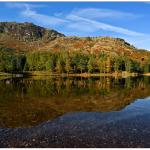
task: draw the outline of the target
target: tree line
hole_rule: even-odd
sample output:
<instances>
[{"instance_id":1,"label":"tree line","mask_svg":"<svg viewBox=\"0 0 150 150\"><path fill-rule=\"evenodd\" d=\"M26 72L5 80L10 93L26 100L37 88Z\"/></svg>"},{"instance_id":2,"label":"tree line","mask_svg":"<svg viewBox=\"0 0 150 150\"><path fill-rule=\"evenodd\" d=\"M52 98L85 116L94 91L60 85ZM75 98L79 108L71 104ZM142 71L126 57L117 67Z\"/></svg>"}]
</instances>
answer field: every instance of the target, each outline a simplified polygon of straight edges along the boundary
<instances>
[{"instance_id":1,"label":"tree line","mask_svg":"<svg viewBox=\"0 0 150 150\"><path fill-rule=\"evenodd\" d=\"M127 71L127 72L144 73L150 72L150 62L145 63L144 65L132 59L125 56L112 56L105 54L107 53L91 54L85 54L77 52L68 53L68 52L34 52L36 53L19 54L1 53L0 56L0 72L6 72L13 73L27 71L49 71L53 73L109 73Z\"/></svg>"}]
</instances>

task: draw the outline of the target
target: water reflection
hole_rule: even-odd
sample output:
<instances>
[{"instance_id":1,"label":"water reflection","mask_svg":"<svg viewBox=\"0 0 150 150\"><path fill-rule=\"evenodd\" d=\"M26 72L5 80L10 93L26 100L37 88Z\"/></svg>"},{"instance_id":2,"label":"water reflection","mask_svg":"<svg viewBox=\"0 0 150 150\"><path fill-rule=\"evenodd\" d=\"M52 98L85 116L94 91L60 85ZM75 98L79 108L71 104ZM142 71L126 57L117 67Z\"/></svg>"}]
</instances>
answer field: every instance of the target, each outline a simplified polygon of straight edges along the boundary
<instances>
[{"instance_id":1,"label":"water reflection","mask_svg":"<svg viewBox=\"0 0 150 150\"><path fill-rule=\"evenodd\" d=\"M54 119L66 113L71 112L105 112L120 111L127 106L135 101L136 99L143 98L150 96L150 77L130 78L117 78L117 79L110 77L83 78L64 78L44 77L42 78L36 77L34 78L17 78L0 80L0 127L6 128L11 127L29 127L37 125L48 120Z\"/></svg>"}]
</instances>

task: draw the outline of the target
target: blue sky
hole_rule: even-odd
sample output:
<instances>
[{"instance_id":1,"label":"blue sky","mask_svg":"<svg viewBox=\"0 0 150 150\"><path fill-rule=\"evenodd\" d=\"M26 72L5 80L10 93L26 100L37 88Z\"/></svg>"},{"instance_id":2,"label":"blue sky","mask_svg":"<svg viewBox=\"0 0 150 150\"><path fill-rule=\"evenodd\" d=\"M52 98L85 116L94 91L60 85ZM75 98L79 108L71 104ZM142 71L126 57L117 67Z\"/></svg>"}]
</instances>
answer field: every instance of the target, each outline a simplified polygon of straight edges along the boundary
<instances>
[{"instance_id":1,"label":"blue sky","mask_svg":"<svg viewBox=\"0 0 150 150\"><path fill-rule=\"evenodd\" d=\"M51 28L70 36L110 36L122 38L139 48L150 49L150 2L10 2L0 2L0 21L5 21L28 22L33 22L33 23L47 28Z\"/></svg>"}]
</instances>

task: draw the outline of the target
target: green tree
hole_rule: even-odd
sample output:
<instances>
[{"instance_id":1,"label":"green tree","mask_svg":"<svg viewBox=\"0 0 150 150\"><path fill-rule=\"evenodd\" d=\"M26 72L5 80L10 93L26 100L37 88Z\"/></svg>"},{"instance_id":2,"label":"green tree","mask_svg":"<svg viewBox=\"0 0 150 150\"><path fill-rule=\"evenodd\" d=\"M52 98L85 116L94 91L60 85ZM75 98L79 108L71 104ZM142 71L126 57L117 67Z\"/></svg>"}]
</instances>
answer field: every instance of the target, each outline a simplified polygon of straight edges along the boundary
<instances>
[{"instance_id":1,"label":"green tree","mask_svg":"<svg viewBox=\"0 0 150 150\"><path fill-rule=\"evenodd\" d=\"M133 62L130 60L126 59L125 64L125 70L128 72L132 72L133 70Z\"/></svg>"},{"instance_id":2,"label":"green tree","mask_svg":"<svg viewBox=\"0 0 150 150\"><path fill-rule=\"evenodd\" d=\"M63 73L64 71L64 62L61 55L58 55L56 63L56 67L55 68L58 73Z\"/></svg>"},{"instance_id":3,"label":"green tree","mask_svg":"<svg viewBox=\"0 0 150 150\"><path fill-rule=\"evenodd\" d=\"M52 72L54 72L55 66L55 59L54 55L51 55L46 62L45 66L46 64L46 70L48 70Z\"/></svg>"},{"instance_id":4,"label":"green tree","mask_svg":"<svg viewBox=\"0 0 150 150\"><path fill-rule=\"evenodd\" d=\"M89 73L93 73L94 69L94 56L93 55L91 56L90 57L87 64L88 71Z\"/></svg>"},{"instance_id":5,"label":"green tree","mask_svg":"<svg viewBox=\"0 0 150 150\"><path fill-rule=\"evenodd\" d=\"M79 68L81 73L85 72L87 68L87 64L88 58L84 55L80 55L79 67L78 65Z\"/></svg>"},{"instance_id":6,"label":"green tree","mask_svg":"<svg viewBox=\"0 0 150 150\"><path fill-rule=\"evenodd\" d=\"M118 57L114 57L113 60L113 67L115 72L118 72L119 71L120 61Z\"/></svg>"},{"instance_id":7,"label":"green tree","mask_svg":"<svg viewBox=\"0 0 150 150\"><path fill-rule=\"evenodd\" d=\"M24 69L24 67L26 63L26 56L24 55L21 55L17 56L17 70L19 71L23 71Z\"/></svg>"},{"instance_id":8,"label":"green tree","mask_svg":"<svg viewBox=\"0 0 150 150\"><path fill-rule=\"evenodd\" d=\"M65 69L68 74L70 72L72 68L71 67L71 59L67 58L65 61Z\"/></svg>"},{"instance_id":9,"label":"green tree","mask_svg":"<svg viewBox=\"0 0 150 150\"><path fill-rule=\"evenodd\" d=\"M107 70L104 72L109 73L110 73L112 68L111 67L111 61L110 57L107 57L105 70Z\"/></svg>"},{"instance_id":10,"label":"green tree","mask_svg":"<svg viewBox=\"0 0 150 150\"><path fill-rule=\"evenodd\" d=\"M106 71L106 65L107 55L103 53L102 52L99 56L98 60L98 64L99 72L101 73L105 73Z\"/></svg>"},{"instance_id":11,"label":"green tree","mask_svg":"<svg viewBox=\"0 0 150 150\"><path fill-rule=\"evenodd\" d=\"M77 73L78 71L80 59L80 57L78 53L72 53L72 57L71 55L72 59L72 61L71 65L73 69L74 73Z\"/></svg>"}]
</instances>

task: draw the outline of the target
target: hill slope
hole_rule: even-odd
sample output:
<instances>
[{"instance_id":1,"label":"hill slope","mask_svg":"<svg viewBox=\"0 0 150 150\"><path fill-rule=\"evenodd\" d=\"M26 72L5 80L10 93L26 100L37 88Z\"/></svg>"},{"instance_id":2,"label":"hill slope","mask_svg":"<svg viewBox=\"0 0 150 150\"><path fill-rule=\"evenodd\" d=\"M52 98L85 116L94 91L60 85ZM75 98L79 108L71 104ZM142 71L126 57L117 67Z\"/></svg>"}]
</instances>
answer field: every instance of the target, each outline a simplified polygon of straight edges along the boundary
<instances>
[{"instance_id":1,"label":"hill slope","mask_svg":"<svg viewBox=\"0 0 150 150\"><path fill-rule=\"evenodd\" d=\"M149 57L150 53L146 51L139 50L122 39L117 38L105 37L92 38L88 37L87 38L73 37L65 37L65 35L58 32L54 30L48 29L42 28L44 27L37 26L31 23L26 23L6 22L0 22L0 48L4 48L2 47L14 49L18 52L22 52L41 51L61 51L63 50L71 52L74 51L81 51L84 53L95 53L104 52L108 54L115 55L126 55L130 57L139 61L143 61Z\"/></svg>"},{"instance_id":2,"label":"hill slope","mask_svg":"<svg viewBox=\"0 0 150 150\"><path fill-rule=\"evenodd\" d=\"M149 57L150 57L150 52L145 50L140 50L131 45L122 39L118 38L104 37L91 38L89 37L85 38L75 37L59 37L61 38L56 38L56 39L48 43L43 47L42 46L41 50L46 51L46 50L61 51L63 50L71 52L76 51L80 51L81 53L90 54L98 54L102 52L103 52L109 55L118 56L127 56L138 61L143 62Z\"/></svg>"}]
</instances>

